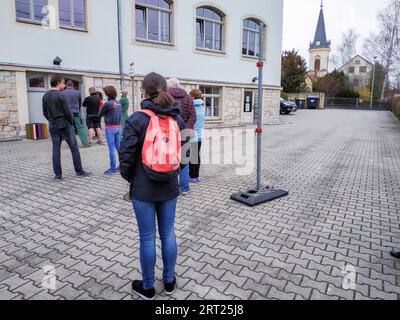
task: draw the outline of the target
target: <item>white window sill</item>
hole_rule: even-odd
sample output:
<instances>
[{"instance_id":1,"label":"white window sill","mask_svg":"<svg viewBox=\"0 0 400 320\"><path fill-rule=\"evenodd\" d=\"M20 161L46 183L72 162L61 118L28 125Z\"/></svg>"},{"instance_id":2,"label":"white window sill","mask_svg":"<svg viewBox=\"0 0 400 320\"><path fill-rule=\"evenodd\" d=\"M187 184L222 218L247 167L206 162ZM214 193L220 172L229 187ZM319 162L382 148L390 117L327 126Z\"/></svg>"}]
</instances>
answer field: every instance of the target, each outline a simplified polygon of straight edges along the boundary
<instances>
[{"instance_id":1,"label":"white window sill","mask_svg":"<svg viewBox=\"0 0 400 320\"><path fill-rule=\"evenodd\" d=\"M196 47L196 49L195 49L197 53L204 54L217 55L222 56L226 55L226 52L224 51L215 50L204 48L200 48Z\"/></svg>"},{"instance_id":2,"label":"white window sill","mask_svg":"<svg viewBox=\"0 0 400 320\"><path fill-rule=\"evenodd\" d=\"M69 26L60 26L60 29L63 29L68 30L81 32L88 33L88 31L85 27L85 29Z\"/></svg>"},{"instance_id":3,"label":"white window sill","mask_svg":"<svg viewBox=\"0 0 400 320\"><path fill-rule=\"evenodd\" d=\"M164 42L152 40L145 39L139 38L135 38L136 41L142 43L153 44L163 46L170 47L174 47L174 44L170 42Z\"/></svg>"}]
</instances>

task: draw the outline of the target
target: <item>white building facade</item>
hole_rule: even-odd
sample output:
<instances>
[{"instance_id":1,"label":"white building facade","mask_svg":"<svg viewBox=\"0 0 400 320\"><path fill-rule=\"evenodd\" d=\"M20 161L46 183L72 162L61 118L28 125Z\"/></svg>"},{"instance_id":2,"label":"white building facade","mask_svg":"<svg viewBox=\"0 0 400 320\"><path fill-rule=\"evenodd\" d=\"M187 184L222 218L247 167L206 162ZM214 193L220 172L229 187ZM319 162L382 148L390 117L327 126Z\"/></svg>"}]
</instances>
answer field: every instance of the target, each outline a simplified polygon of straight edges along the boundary
<instances>
[{"instance_id":1,"label":"white building facade","mask_svg":"<svg viewBox=\"0 0 400 320\"><path fill-rule=\"evenodd\" d=\"M348 76L351 83L354 89L360 89L367 88L371 84L373 68L375 66L370 62L361 56L357 55L337 70L342 71Z\"/></svg>"},{"instance_id":2,"label":"white building facade","mask_svg":"<svg viewBox=\"0 0 400 320\"><path fill-rule=\"evenodd\" d=\"M22 134L27 123L45 123L42 113L41 99L45 91L49 89L49 80L54 73L61 73L73 81L84 97L87 93L88 88L94 86L100 91L105 85L114 85L119 91L122 87L135 95L135 110L139 108L141 97L141 81L145 74L154 71L166 77L178 77L187 91L198 86L204 92L208 126L239 126L253 123L256 115L256 81L259 46L258 35L263 24L265 54L264 105L263 123L278 121L280 96L283 0L250 0L244 5L238 0L211 0L207 1L189 0L121 0L119 9L117 0L4 0L0 14L0 27L2 31L3 44L0 49L0 137ZM135 67L134 83L129 75L131 62Z\"/></svg>"}]
</instances>

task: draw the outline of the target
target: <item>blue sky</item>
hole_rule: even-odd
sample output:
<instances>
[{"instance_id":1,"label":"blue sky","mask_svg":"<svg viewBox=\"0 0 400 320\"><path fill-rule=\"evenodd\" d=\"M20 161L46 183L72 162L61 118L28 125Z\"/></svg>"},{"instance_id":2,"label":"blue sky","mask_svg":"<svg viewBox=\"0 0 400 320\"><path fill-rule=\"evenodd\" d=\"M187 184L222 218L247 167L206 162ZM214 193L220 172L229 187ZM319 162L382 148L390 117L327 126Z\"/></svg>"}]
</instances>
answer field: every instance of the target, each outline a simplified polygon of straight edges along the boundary
<instances>
[{"instance_id":1,"label":"blue sky","mask_svg":"<svg viewBox=\"0 0 400 320\"><path fill-rule=\"evenodd\" d=\"M341 39L341 34L350 28L354 28L360 36L358 43L358 53L363 55L362 44L371 32L375 32L377 28L376 17L377 12L385 6L386 1L380 0L324 0L324 10L327 33L327 37L332 41L332 48L334 52ZM308 53L309 43L313 39L320 9L321 0L284 0L284 19L283 50L298 49L301 55L305 58L308 64L309 55Z\"/></svg>"}]
</instances>

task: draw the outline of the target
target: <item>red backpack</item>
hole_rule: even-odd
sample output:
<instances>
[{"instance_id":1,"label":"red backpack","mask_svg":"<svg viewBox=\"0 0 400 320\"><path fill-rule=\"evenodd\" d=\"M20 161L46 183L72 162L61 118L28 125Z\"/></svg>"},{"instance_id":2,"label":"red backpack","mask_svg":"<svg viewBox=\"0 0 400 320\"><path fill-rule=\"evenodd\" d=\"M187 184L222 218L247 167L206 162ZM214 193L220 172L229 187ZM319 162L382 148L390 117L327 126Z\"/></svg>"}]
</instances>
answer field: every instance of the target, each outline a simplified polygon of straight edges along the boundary
<instances>
[{"instance_id":1,"label":"red backpack","mask_svg":"<svg viewBox=\"0 0 400 320\"><path fill-rule=\"evenodd\" d=\"M145 109L140 111L150 117L149 125L146 132L142 150L142 161L144 170L150 179L156 181L166 181L179 175L179 173L181 162L181 152L180 129L174 117L157 114L149 109Z\"/></svg>"}]
</instances>

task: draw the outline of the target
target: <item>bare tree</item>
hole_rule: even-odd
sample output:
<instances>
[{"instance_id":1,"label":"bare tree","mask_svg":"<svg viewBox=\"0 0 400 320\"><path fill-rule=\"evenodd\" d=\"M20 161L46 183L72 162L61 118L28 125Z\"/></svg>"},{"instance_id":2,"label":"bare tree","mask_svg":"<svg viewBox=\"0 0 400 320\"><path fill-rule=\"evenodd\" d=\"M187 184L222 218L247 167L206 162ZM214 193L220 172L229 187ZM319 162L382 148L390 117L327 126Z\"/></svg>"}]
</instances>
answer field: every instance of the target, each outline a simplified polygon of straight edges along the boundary
<instances>
[{"instance_id":1,"label":"bare tree","mask_svg":"<svg viewBox=\"0 0 400 320\"><path fill-rule=\"evenodd\" d=\"M338 57L337 57L339 64L340 62L342 66L346 63L356 55L356 46L359 36L355 31L354 29L349 29L344 33L342 33L342 39L340 45L337 47Z\"/></svg>"},{"instance_id":2,"label":"bare tree","mask_svg":"<svg viewBox=\"0 0 400 320\"><path fill-rule=\"evenodd\" d=\"M381 102L385 97L385 88L389 85L390 77L395 75L396 67L400 60L400 0L389 0L385 8L378 13L377 18L379 25L379 33L372 33L366 41L363 48L368 52L371 57L376 56L378 60L384 67L385 75L382 85L381 96Z\"/></svg>"}]
</instances>

